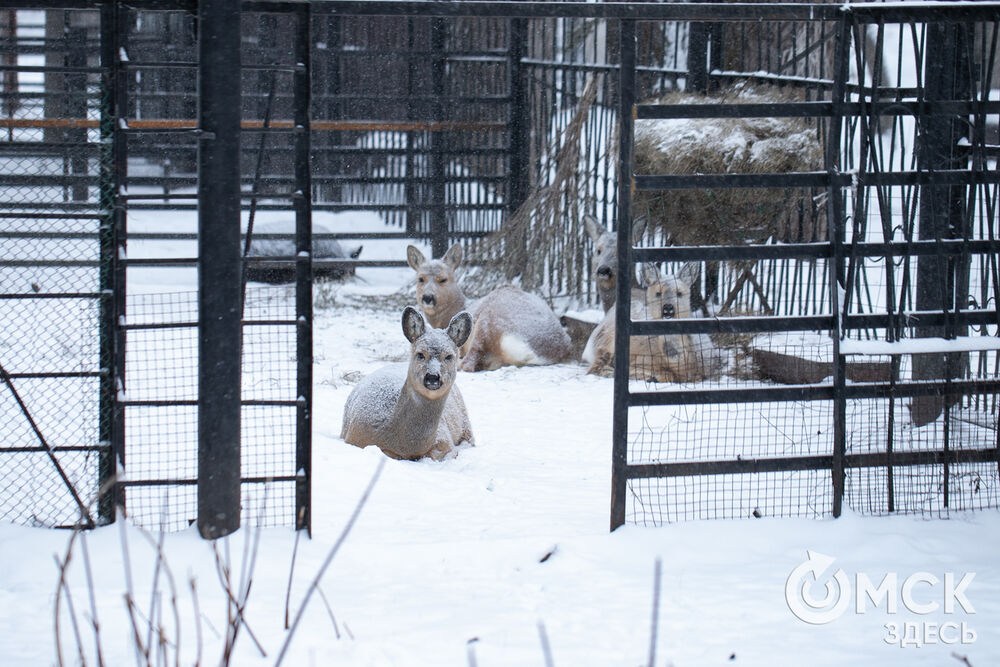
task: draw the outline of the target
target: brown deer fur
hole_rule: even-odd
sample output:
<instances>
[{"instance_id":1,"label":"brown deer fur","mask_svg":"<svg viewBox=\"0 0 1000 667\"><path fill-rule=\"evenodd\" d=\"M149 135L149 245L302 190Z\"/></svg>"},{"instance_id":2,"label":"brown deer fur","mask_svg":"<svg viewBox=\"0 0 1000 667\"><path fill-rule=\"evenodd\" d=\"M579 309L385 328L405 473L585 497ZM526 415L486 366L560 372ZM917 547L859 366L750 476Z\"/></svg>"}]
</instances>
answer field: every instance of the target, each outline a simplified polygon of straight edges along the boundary
<instances>
[{"instance_id":1,"label":"brown deer fur","mask_svg":"<svg viewBox=\"0 0 1000 667\"><path fill-rule=\"evenodd\" d=\"M561 362L569 357L571 350L570 339L549 306L540 298L511 285L500 286L478 301L469 302L458 285L455 273L462 260L462 247L454 244L441 259L429 260L413 245L407 248L407 262L416 273L417 287L417 302L431 326L442 327L457 312L467 310L473 314L472 332L462 350L461 371L491 370L504 366L542 365Z\"/></svg>"}]
</instances>

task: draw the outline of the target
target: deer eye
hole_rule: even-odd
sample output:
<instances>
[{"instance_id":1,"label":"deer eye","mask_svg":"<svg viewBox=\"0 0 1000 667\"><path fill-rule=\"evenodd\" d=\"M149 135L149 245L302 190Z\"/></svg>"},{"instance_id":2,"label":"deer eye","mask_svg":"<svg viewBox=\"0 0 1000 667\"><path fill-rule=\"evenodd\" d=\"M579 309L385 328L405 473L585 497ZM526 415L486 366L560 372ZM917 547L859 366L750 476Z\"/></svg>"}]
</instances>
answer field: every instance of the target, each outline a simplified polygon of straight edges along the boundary
<instances>
[{"instance_id":1,"label":"deer eye","mask_svg":"<svg viewBox=\"0 0 1000 667\"><path fill-rule=\"evenodd\" d=\"M602 251L601 249L597 249L596 252L597 255L599 255L603 252Z\"/></svg>"},{"instance_id":2,"label":"deer eye","mask_svg":"<svg viewBox=\"0 0 1000 667\"><path fill-rule=\"evenodd\" d=\"M448 354L447 356L446 354L445 360L450 362L451 361L455 358L454 357L452 354Z\"/></svg>"},{"instance_id":3,"label":"deer eye","mask_svg":"<svg viewBox=\"0 0 1000 667\"><path fill-rule=\"evenodd\" d=\"M417 352L415 356L416 356L417 359L422 361L426 359L426 356L421 352Z\"/></svg>"},{"instance_id":4,"label":"deer eye","mask_svg":"<svg viewBox=\"0 0 1000 667\"><path fill-rule=\"evenodd\" d=\"M682 297L684 296L684 292L680 291L678 291L677 294L678 297Z\"/></svg>"},{"instance_id":5,"label":"deer eye","mask_svg":"<svg viewBox=\"0 0 1000 667\"><path fill-rule=\"evenodd\" d=\"M425 278L423 277L418 277L417 282L421 284L422 284L425 282Z\"/></svg>"},{"instance_id":6,"label":"deer eye","mask_svg":"<svg viewBox=\"0 0 1000 667\"><path fill-rule=\"evenodd\" d=\"M656 292L655 295L658 298L662 296L662 292Z\"/></svg>"},{"instance_id":7,"label":"deer eye","mask_svg":"<svg viewBox=\"0 0 1000 667\"><path fill-rule=\"evenodd\" d=\"M443 284L447 282L447 278L445 278L441 277L443 278L439 278L437 282L440 284Z\"/></svg>"}]
</instances>

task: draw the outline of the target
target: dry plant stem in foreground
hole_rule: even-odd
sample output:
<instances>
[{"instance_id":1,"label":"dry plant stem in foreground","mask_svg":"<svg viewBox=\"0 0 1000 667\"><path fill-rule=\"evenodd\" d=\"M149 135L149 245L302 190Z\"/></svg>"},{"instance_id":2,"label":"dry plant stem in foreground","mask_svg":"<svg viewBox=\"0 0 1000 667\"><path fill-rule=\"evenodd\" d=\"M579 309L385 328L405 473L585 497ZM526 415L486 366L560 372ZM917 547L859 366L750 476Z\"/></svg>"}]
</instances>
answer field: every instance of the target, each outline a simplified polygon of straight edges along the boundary
<instances>
[{"instance_id":1,"label":"dry plant stem in foreground","mask_svg":"<svg viewBox=\"0 0 1000 667\"><path fill-rule=\"evenodd\" d=\"M313 580L308 588L290 629L275 662L275 667L281 664L293 638L313 592L318 588L319 583L333 559L345 541L368 499L385 465L386 459L381 459L366 488L356 505L351 515Z\"/></svg>"}]
</instances>

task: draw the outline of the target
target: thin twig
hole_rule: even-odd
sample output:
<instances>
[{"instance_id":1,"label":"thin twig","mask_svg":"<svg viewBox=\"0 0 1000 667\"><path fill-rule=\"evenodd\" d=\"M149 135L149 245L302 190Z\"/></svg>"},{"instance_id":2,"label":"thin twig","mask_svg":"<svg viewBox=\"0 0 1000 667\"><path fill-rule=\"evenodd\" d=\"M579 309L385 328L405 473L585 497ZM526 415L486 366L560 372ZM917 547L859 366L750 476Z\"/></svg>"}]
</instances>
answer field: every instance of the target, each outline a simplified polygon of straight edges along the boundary
<instances>
[{"instance_id":1,"label":"thin twig","mask_svg":"<svg viewBox=\"0 0 1000 667\"><path fill-rule=\"evenodd\" d=\"M660 596L661 578L661 561L658 557L655 562L654 572L653 593L653 598L649 663L649 667L654 667L656 658L656 649L658 633L658 623Z\"/></svg>"},{"instance_id":2,"label":"thin twig","mask_svg":"<svg viewBox=\"0 0 1000 667\"><path fill-rule=\"evenodd\" d=\"M95 652L98 667L104 667L104 662L101 643L100 628L98 619L95 589L85 533L81 533L80 538L88 590L91 609L91 620L94 630Z\"/></svg>"},{"instance_id":3,"label":"thin twig","mask_svg":"<svg viewBox=\"0 0 1000 667\"><path fill-rule=\"evenodd\" d=\"M329 615L335 632L335 638L340 641L341 637L333 611L321 587L317 587L317 591L324 604Z\"/></svg>"},{"instance_id":4,"label":"thin twig","mask_svg":"<svg viewBox=\"0 0 1000 667\"><path fill-rule=\"evenodd\" d=\"M299 544L299 539L302 531L296 531L291 564L289 574L288 583L286 589L285 608L284 627L287 631L289 627L290 603L290 598L293 580L293 577L295 566L297 559L297 552Z\"/></svg>"},{"instance_id":5,"label":"thin twig","mask_svg":"<svg viewBox=\"0 0 1000 667\"><path fill-rule=\"evenodd\" d=\"M543 620L538 620L537 627L546 667L554 667L554 663L552 653L545 626Z\"/></svg>"},{"instance_id":6,"label":"thin twig","mask_svg":"<svg viewBox=\"0 0 1000 667\"><path fill-rule=\"evenodd\" d=\"M320 581L331 562L349 534L361 511L368 499L385 465L384 457L379 463L368 485L356 505L351 515L306 592L305 596L275 662L275 667L279 666L282 662L295 633L313 592L317 589Z\"/></svg>"},{"instance_id":7,"label":"thin twig","mask_svg":"<svg viewBox=\"0 0 1000 667\"><path fill-rule=\"evenodd\" d=\"M197 593L196 583L195 579L192 575L189 579L189 586L191 591L195 622L197 649L196 658L194 663L195 667L200 667L203 647L202 620Z\"/></svg>"},{"instance_id":8,"label":"thin twig","mask_svg":"<svg viewBox=\"0 0 1000 667\"><path fill-rule=\"evenodd\" d=\"M467 655L469 667L477 667L477 661L475 652L474 648L475 644L479 641L478 637L474 637L467 641L466 648L467 646Z\"/></svg>"},{"instance_id":9,"label":"thin twig","mask_svg":"<svg viewBox=\"0 0 1000 667\"><path fill-rule=\"evenodd\" d=\"M221 563L221 557L216 549L216 563L221 585L228 598L227 613L227 620L228 624L222 664L228 664L231 658L236 638L236 624L246 628L248 634L263 658L267 653L246 620L243 616L241 604L231 588L229 573L229 567Z\"/></svg>"}]
</instances>

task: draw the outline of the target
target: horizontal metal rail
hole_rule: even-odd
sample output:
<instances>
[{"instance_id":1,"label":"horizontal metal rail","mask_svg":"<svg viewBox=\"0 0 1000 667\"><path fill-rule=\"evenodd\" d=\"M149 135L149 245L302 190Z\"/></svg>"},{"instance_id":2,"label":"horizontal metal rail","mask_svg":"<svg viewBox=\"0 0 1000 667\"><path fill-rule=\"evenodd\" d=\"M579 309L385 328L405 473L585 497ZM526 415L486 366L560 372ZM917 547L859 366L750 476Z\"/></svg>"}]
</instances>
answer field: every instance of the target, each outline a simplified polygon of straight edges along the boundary
<instances>
[{"instance_id":1,"label":"horizontal metal rail","mask_svg":"<svg viewBox=\"0 0 1000 667\"><path fill-rule=\"evenodd\" d=\"M765 385L748 388L695 390L685 387L663 391L629 392L629 407L696 405L701 404L800 402L804 401L833 401L835 388L831 382L813 384L779 385ZM1000 388L1000 380L959 380L947 381L938 380L931 382L904 381L889 383L848 383L844 389L844 397L848 400L877 399L890 399L923 396L948 395L958 396L986 392L996 393Z\"/></svg>"},{"instance_id":2,"label":"horizontal metal rail","mask_svg":"<svg viewBox=\"0 0 1000 667\"><path fill-rule=\"evenodd\" d=\"M666 463L629 464L625 474L627 479L669 478L706 475L784 472L817 470L829 472L833 459L832 454L794 457L743 459ZM946 451L913 451L875 452L859 454L844 454L844 467L849 469L923 466L950 463L996 463L998 451L994 449L953 449Z\"/></svg>"}]
</instances>

